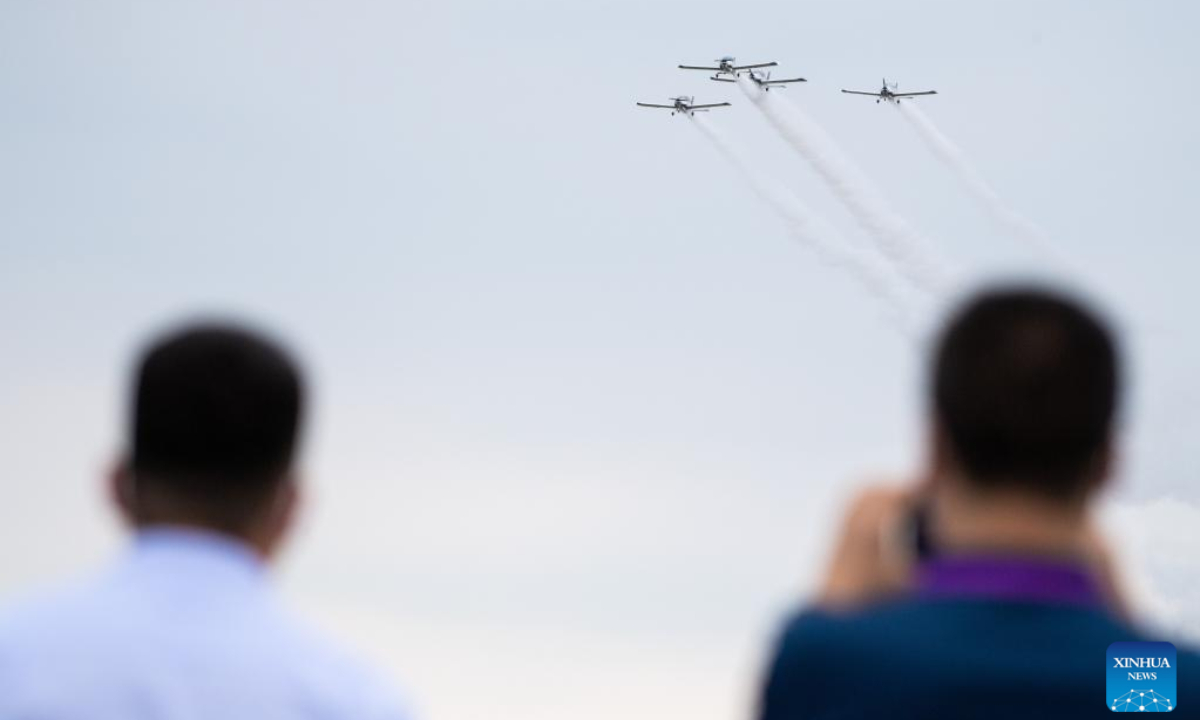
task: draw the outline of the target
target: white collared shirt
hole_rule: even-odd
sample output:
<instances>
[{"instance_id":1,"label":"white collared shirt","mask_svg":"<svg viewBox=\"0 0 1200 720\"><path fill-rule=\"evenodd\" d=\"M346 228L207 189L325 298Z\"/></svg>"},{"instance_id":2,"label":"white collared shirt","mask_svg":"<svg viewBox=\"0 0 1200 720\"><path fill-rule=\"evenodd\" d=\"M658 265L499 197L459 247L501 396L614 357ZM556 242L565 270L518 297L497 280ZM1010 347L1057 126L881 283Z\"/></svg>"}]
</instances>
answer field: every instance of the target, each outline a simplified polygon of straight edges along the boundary
<instances>
[{"instance_id":1,"label":"white collared shirt","mask_svg":"<svg viewBox=\"0 0 1200 720\"><path fill-rule=\"evenodd\" d=\"M220 535L173 529L141 531L127 555L114 568L77 587L0 616L0 720L407 720L408 715L387 683L299 623L278 606L258 557L243 545Z\"/></svg>"}]
</instances>

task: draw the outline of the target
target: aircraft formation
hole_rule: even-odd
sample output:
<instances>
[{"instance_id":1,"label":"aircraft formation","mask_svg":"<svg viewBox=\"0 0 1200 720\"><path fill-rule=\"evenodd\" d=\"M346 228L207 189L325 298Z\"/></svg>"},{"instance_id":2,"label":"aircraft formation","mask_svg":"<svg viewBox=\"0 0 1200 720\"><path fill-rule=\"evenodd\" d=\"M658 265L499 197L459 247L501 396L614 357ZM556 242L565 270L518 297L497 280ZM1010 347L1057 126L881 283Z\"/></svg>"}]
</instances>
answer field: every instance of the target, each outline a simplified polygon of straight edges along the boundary
<instances>
[{"instance_id":1,"label":"aircraft formation","mask_svg":"<svg viewBox=\"0 0 1200 720\"><path fill-rule=\"evenodd\" d=\"M735 83L744 76L764 91L784 87L793 83L808 82L805 78L772 79L769 71L763 69L778 66L775 61L738 65L735 57L725 56L714 61L715 65L708 66L696 65L679 65L679 69L704 71L714 73L709 79L716 82ZM706 112L714 108L731 106L729 102L697 104L692 96L669 97L671 104L663 104L636 102L641 107L671 110L672 115L694 116L695 112ZM889 84L885 78L878 92L842 89L842 93L875 97L876 103L883 102L899 103L902 99L937 94L936 90L898 93L898 83Z\"/></svg>"}]
</instances>

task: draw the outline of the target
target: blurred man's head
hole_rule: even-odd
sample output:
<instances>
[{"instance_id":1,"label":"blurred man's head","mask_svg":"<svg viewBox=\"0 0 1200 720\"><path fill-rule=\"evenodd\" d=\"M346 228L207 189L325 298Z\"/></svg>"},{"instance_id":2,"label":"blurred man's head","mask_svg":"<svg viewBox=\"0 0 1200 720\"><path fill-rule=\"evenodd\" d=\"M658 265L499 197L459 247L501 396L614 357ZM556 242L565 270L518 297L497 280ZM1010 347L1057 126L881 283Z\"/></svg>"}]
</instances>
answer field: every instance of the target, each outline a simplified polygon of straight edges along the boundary
<instances>
[{"instance_id":1,"label":"blurred man's head","mask_svg":"<svg viewBox=\"0 0 1200 720\"><path fill-rule=\"evenodd\" d=\"M292 473L304 402L303 380L294 362L281 347L245 329L229 325L205 324L185 327L154 341L137 364L130 407L128 456L116 479L117 499L128 518L136 525L183 525L221 532L243 539L269 555L286 529L296 500Z\"/></svg>"},{"instance_id":2,"label":"blurred man's head","mask_svg":"<svg viewBox=\"0 0 1200 720\"><path fill-rule=\"evenodd\" d=\"M1098 317L1078 302L1043 289L1014 288L988 291L968 302L950 321L937 346L932 375L932 409L935 422L935 463L972 489L982 492L1025 492L1053 500L1080 501L1105 479L1110 468L1115 417L1119 399L1119 357L1112 334Z\"/></svg>"}]
</instances>

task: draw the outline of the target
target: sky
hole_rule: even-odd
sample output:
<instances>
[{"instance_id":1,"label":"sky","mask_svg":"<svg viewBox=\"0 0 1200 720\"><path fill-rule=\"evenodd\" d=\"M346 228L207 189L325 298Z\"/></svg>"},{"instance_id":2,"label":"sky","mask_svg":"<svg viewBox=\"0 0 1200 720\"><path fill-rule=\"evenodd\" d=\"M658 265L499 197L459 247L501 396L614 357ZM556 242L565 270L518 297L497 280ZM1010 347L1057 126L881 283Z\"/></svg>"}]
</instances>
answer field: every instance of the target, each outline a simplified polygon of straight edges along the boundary
<instances>
[{"instance_id":1,"label":"sky","mask_svg":"<svg viewBox=\"0 0 1200 720\"><path fill-rule=\"evenodd\" d=\"M1200 464L1192 447L1200 426L1200 336L1191 326L1200 298L1191 196L1200 164L1194 3L1068 2L463 2L9 2L0 30L0 286L0 433L7 499L0 508L0 600L105 562L124 542L104 495L102 476L121 446L122 403L133 353L156 331L197 315L244 318L283 336L305 360L317 394L305 466L308 513L279 573L283 595L334 634L389 667L426 718L746 718L771 635L819 575L842 503L867 481L910 477L922 463L926 338L956 294L921 305L917 332L901 327L893 308L804 245L689 120L634 106L680 94L734 103L704 119L741 148L750 167L793 192L846 242L874 247L833 194L737 88L674 68L730 54L810 79L781 92L818 122L892 206L964 280L959 293L993 278L1052 277L1091 296L1121 330L1129 362L1121 464L1105 512L1149 622L1200 638ZM1062 263L1053 265L986 213L895 110L837 90L877 88L882 76L908 90L938 89L919 106L1013 210L1040 226Z\"/></svg>"}]
</instances>

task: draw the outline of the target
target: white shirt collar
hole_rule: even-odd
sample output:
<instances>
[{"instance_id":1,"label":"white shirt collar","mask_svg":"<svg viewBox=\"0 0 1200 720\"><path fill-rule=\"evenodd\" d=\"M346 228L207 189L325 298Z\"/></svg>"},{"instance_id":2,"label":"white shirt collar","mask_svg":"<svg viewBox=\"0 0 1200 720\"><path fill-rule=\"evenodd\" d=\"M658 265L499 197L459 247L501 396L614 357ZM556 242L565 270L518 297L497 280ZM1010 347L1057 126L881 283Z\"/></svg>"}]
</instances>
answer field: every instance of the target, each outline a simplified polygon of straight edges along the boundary
<instances>
[{"instance_id":1,"label":"white shirt collar","mask_svg":"<svg viewBox=\"0 0 1200 720\"><path fill-rule=\"evenodd\" d=\"M199 576L210 582L215 576L252 581L265 577L266 566L259 554L245 542L235 537L214 531L191 527L159 525L140 529L135 536L129 560L133 565L143 567L150 566L179 579L185 579L189 576Z\"/></svg>"}]
</instances>

